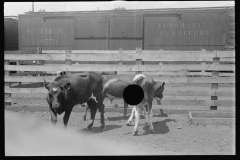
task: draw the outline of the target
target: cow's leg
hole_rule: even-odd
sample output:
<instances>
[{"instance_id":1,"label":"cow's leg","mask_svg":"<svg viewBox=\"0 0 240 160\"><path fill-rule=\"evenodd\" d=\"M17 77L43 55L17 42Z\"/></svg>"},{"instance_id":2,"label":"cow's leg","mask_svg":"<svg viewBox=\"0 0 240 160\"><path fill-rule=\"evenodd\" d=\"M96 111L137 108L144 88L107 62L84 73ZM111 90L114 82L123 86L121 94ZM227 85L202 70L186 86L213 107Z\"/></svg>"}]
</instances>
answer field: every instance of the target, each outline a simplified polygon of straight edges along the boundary
<instances>
[{"instance_id":1,"label":"cow's leg","mask_svg":"<svg viewBox=\"0 0 240 160\"><path fill-rule=\"evenodd\" d=\"M94 100L90 99L87 103L90 109L91 117L92 122L89 124L87 128L90 129L92 128L94 122L97 109L96 102Z\"/></svg>"},{"instance_id":2,"label":"cow's leg","mask_svg":"<svg viewBox=\"0 0 240 160\"><path fill-rule=\"evenodd\" d=\"M50 114L51 116L51 120L52 124L56 125L57 121L57 113L54 111L49 107Z\"/></svg>"},{"instance_id":3,"label":"cow's leg","mask_svg":"<svg viewBox=\"0 0 240 160\"><path fill-rule=\"evenodd\" d=\"M126 115L127 117L127 109L128 105L124 100L124 119L127 119Z\"/></svg>"},{"instance_id":4,"label":"cow's leg","mask_svg":"<svg viewBox=\"0 0 240 160\"><path fill-rule=\"evenodd\" d=\"M149 122L150 130L153 135L154 131L152 123L152 115L153 117L152 108L152 102L149 102L148 109Z\"/></svg>"},{"instance_id":5,"label":"cow's leg","mask_svg":"<svg viewBox=\"0 0 240 160\"><path fill-rule=\"evenodd\" d=\"M146 123L146 126L150 127L149 126L149 116L148 111L145 111L144 109L144 114L146 121L145 125Z\"/></svg>"},{"instance_id":6,"label":"cow's leg","mask_svg":"<svg viewBox=\"0 0 240 160\"><path fill-rule=\"evenodd\" d=\"M84 121L86 121L86 118L87 112L89 108L90 107L86 106L85 111L83 118Z\"/></svg>"},{"instance_id":7,"label":"cow's leg","mask_svg":"<svg viewBox=\"0 0 240 160\"><path fill-rule=\"evenodd\" d=\"M133 119L134 114L136 107L135 105L132 110L131 114L127 122L127 126L130 126Z\"/></svg>"},{"instance_id":8,"label":"cow's leg","mask_svg":"<svg viewBox=\"0 0 240 160\"><path fill-rule=\"evenodd\" d=\"M139 106L136 106L135 113L135 124L133 132L133 135L137 135L138 133L138 126L140 117L139 110Z\"/></svg>"},{"instance_id":9,"label":"cow's leg","mask_svg":"<svg viewBox=\"0 0 240 160\"><path fill-rule=\"evenodd\" d=\"M72 111L72 108L74 107L69 107L71 108L68 108L65 112L63 119L64 124L64 128L67 129L67 125L69 120L70 115Z\"/></svg>"},{"instance_id":10,"label":"cow's leg","mask_svg":"<svg viewBox=\"0 0 240 160\"><path fill-rule=\"evenodd\" d=\"M100 113L101 121L101 128L104 130L106 130L105 121L104 123L105 116L104 111L105 105L103 104L97 104L99 105L98 109Z\"/></svg>"}]
</instances>

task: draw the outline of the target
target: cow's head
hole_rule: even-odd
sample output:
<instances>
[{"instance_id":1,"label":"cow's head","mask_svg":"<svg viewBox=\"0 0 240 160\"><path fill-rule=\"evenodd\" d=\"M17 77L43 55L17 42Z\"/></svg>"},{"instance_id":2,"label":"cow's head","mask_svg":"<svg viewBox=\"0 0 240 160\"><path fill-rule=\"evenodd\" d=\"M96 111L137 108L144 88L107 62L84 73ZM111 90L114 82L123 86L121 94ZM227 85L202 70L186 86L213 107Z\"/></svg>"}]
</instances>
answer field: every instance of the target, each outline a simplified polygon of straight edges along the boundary
<instances>
[{"instance_id":1,"label":"cow's head","mask_svg":"<svg viewBox=\"0 0 240 160\"><path fill-rule=\"evenodd\" d=\"M157 82L154 84L155 96L157 99L158 97L160 101L163 97L163 94L165 82Z\"/></svg>"},{"instance_id":2,"label":"cow's head","mask_svg":"<svg viewBox=\"0 0 240 160\"><path fill-rule=\"evenodd\" d=\"M45 79L44 81L44 86L48 91L48 98L47 96L48 101L51 105L52 109L56 110L60 108L63 100L64 100L65 96L65 91L69 89L70 89L71 84L69 82L65 82L62 84L61 84L58 82L46 83Z\"/></svg>"}]
</instances>

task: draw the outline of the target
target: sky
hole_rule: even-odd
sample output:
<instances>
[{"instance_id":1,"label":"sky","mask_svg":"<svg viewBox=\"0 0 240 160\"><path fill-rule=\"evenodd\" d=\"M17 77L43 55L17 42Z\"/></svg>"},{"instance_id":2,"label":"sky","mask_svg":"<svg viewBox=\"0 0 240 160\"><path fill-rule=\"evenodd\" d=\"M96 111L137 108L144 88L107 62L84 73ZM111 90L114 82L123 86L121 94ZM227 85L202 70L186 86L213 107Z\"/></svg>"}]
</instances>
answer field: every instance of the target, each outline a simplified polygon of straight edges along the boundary
<instances>
[{"instance_id":1,"label":"sky","mask_svg":"<svg viewBox=\"0 0 240 160\"><path fill-rule=\"evenodd\" d=\"M107 10L111 10L115 8L121 7L125 7L127 10L136 9L140 9L173 8L185 8L206 7L229 6L235 6L235 2L233 1L128 1L109 1L105 2L103 1L101 2L97 1L95 2L34 2L34 11L36 12L42 9L46 10L48 12L71 11L88 11ZM24 14L24 12L32 11L32 2L4 2L4 16L18 16L18 14Z\"/></svg>"}]
</instances>

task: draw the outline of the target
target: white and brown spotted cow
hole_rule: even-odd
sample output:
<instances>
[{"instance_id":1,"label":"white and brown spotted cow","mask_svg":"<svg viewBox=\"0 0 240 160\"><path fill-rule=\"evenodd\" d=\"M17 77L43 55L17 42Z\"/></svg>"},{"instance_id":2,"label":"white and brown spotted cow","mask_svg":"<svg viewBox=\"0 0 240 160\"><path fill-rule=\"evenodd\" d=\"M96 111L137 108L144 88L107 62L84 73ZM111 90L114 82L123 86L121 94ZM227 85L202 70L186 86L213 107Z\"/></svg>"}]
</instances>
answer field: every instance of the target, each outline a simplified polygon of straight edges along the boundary
<instances>
[{"instance_id":1,"label":"white and brown spotted cow","mask_svg":"<svg viewBox=\"0 0 240 160\"><path fill-rule=\"evenodd\" d=\"M147 123L147 124L150 128L151 133L154 133L154 131L152 123L152 102L154 98L155 97L161 100L163 97L162 93L163 93L165 82L157 82L152 79L152 77L143 75L144 74L139 74L141 75L136 75L133 80L135 83L142 87L142 88L144 92L144 97L142 101L139 105L133 107L133 109L130 117L127 122L128 127L130 125L133 118L134 112L135 114L135 124L133 132L133 135L137 135L138 131L138 127L140 116L139 111L140 113L140 108L144 113L144 115L146 119Z\"/></svg>"}]
</instances>

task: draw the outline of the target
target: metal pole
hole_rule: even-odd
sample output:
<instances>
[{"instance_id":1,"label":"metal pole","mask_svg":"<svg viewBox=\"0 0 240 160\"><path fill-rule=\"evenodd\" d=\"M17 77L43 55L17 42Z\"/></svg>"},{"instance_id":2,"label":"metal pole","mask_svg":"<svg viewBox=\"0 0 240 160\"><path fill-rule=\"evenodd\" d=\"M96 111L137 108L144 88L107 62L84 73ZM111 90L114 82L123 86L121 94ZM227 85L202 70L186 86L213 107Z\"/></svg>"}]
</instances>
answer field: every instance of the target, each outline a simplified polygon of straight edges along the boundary
<instances>
[{"instance_id":1,"label":"metal pole","mask_svg":"<svg viewBox=\"0 0 240 160\"><path fill-rule=\"evenodd\" d=\"M32 2L32 10L34 13L34 2Z\"/></svg>"}]
</instances>

